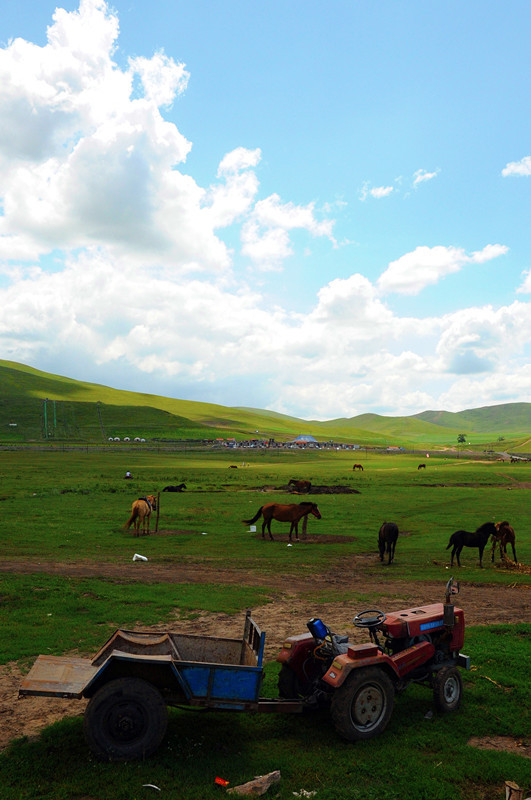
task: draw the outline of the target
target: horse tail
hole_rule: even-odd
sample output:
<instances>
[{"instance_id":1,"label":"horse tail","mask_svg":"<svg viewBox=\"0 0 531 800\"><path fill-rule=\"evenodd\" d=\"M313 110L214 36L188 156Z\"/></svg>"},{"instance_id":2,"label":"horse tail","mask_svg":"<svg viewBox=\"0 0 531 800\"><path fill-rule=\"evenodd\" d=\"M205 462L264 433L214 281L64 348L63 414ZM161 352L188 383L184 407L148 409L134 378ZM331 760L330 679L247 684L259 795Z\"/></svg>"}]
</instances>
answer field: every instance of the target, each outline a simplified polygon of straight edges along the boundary
<instances>
[{"instance_id":1,"label":"horse tail","mask_svg":"<svg viewBox=\"0 0 531 800\"><path fill-rule=\"evenodd\" d=\"M450 549L453 545L454 543L453 539L454 535L452 533L452 536L451 536L448 544L446 548L445 548L446 550Z\"/></svg>"},{"instance_id":2,"label":"horse tail","mask_svg":"<svg viewBox=\"0 0 531 800\"><path fill-rule=\"evenodd\" d=\"M260 517L262 514L263 507L264 506L260 507L256 514L252 519L244 520L242 521L246 524L252 524L256 522Z\"/></svg>"},{"instance_id":3,"label":"horse tail","mask_svg":"<svg viewBox=\"0 0 531 800\"><path fill-rule=\"evenodd\" d=\"M131 525L138 515L138 510L139 509L135 508L132 513L129 519L125 524L123 527L125 529L129 529Z\"/></svg>"}]
</instances>

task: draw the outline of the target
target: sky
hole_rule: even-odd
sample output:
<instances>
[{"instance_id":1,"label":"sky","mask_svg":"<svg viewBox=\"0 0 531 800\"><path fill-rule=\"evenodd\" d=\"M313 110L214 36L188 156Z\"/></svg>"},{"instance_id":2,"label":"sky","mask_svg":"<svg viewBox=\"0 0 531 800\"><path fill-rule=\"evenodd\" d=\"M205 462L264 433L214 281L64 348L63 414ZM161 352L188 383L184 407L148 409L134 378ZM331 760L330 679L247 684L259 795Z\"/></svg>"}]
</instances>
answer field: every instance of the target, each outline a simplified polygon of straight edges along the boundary
<instances>
[{"instance_id":1,"label":"sky","mask_svg":"<svg viewBox=\"0 0 531 800\"><path fill-rule=\"evenodd\" d=\"M371 412L392 416L531 401L531 127L529 39L531 6L527 0L448 0L444 2L380 0L193 0L76 0L58 5L47 0L22 0L2 6L0 39L0 357L71 378L175 398L271 410L306 419L333 419Z\"/></svg>"}]
</instances>

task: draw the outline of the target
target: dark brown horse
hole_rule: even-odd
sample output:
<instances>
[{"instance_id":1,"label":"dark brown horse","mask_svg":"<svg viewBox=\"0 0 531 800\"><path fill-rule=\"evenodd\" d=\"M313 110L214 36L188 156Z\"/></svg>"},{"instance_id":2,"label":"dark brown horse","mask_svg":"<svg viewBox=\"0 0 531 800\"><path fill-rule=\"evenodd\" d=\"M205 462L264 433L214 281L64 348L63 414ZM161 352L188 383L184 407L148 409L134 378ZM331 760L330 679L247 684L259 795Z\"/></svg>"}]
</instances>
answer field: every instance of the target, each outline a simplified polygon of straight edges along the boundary
<instances>
[{"instance_id":1,"label":"dark brown horse","mask_svg":"<svg viewBox=\"0 0 531 800\"><path fill-rule=\"evenodd\" d=\"M417 468L418 470L422 469L426 469L426 464L424 463L420 463Z\"/></svg>"},{"instance_id":2,"label":"dark brown horse","mask_svg":"<svg viewBox=\"0 0 531 800\"><path fill-rule=\"evenodd\" d=\"M152 495L148 495L133 502L131 516L123 528L128 529L134 523L135 536L140 536L140 526L142 526L142 535L149 535L150 519L151 512L156 509L156 498Z\"/></svg>"},{"instance_id":3,"label":"dark brown horse","mask_svg":"<svg viewBox=\"0 0 531 800\"><path fill-rule=\"evenodd\" d=\"M492 556L491 560L493 563L496 546L499 543L500 555L500 559L503 559L507 552L507 545L511 544L514 560L517 564L517 557L515 547L515 534L514 530L507 520L495 524L496 530L497 532L495 536L493 533L492 544Z\"/></svg>"},{"instance_id":4,"label":"dark brown horse","mask_svg":"<svg viewBox=\"0 0 531 800\"><path fill-rule=\"evenodd\" d=\"M459 556L464 546L479 548L479 564L482 568L482 560L483 552L490 536L497 534L496 525L492 522L487 522L482 525L474 533L463 530L459 530L453 533L446 548L447 550L452 546L451 561L451 566L453 566L454 554L456 557L458 566L461 566Z\"/></svg>"},{"instance_id":5,"label":"dark brown horse","mask_svg":"<svg viewBox=\"0 0 531 800\"><path fill-rule=\"evenodd\" d=\"M165 492L182 492L184 488L185 489L187 488L185 484L186 483L182 483L178 485L170 485L165 487L162 491Z\"/></svg>"},{"instance_id":6,"label":"dark brown horse","mask_svg":"<svg viewBox=\"0 0 531 800\"><path fill-rule=\"evenodd\" d=\"M380 528L378 536L378 545L380 557L380 561L383 561L384 553L387 552L388 556L388 565L393 561L397 539L399 534L398 526L394 523L384 522Z\"/></svg>"},{"instance_id":7,"label":"dark brown horse","mask_svg":"<svg viewBox=\"0 0 531 800\"><path fill-rule=\"evenodd\" d=\"M292 492L301 493L308 493L311 488L311 482L306 480L299 480L291 479L288 483L288 487L293 486Z\"/></svg>"},{"instance_id":8,"label":"dark brown horse","mask_svg":"<svg viewBox=\"0 0 531 800\"><path fill-rule=\"evenodd\" d=\"M308 502L303 502L298 504L284 504L270 503L260 507L254 517L248 520L242 520L247 524L253 524L263 515L262 534L262 538L265 538L265 532L266 526L268 531L270 540L274 540L271 533L271 522L273 519L284 522L290 522L289 540L292 541L292 533L295 532L296 539L298 539L298 523L304 517L310 514L321 520L321 515L316 503Z\"/></svg>"},{"instance_id":9,"label":"dark brown horse","mask_svg":"<svg viewBox=\"0 0 531 800\"><path fill-rule=\"evenodd\" d=\"M353 467L354 472L356 470L364 471L363 465L359 464L354 464Z\"/></svg>"}]
</instances>

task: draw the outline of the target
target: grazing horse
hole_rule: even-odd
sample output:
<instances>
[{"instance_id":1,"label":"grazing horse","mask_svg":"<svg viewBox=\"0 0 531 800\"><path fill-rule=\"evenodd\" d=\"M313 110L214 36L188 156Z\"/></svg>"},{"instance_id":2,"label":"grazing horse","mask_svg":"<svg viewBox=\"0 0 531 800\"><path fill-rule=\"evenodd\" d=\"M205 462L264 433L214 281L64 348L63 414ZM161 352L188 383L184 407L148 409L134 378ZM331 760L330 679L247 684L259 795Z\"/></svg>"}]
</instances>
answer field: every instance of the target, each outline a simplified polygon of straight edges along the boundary
<instances>
[{"instance_id":1,"label":"grazing horse","mask_svg":"<svg viewBox=\"0 0 531 800\"><path fill-rule=\"evenodd\" d=\"M182 490L187 488L185 484L186 483L182 483L178 485L170 485L165 487L162 491L165 492L182 492Z\"/></svg>"},{"instance_id":2,"label":"grazing horse","mask_svg":"<svg viewBox=\"0 0 531 800\"><path fill-rule=\"evenodd\" d=\"M134 522L135 537L140 535L140 525L142 525L142 535L149 535L150 518L151 512L156 509L156 498L152 495L148 495L133 502L132 507L132 512L130 517L123 529L129 529Z\"/></svg>"},{"instance_id":3,"label":"grazing horse","mask_svg":"<svg viewBox=\"0 0 531 800\"><path fill-rule=\"evenodd\" d=\"M262 538L265 538L265 532L266 526L268 531L270 540L274 540L271 533L271 522L273 519L284 522L290 522L289 539L291 543L293 530L298 541L298 523L300 519L310 514L314 515L317 519L321 519L321 514L316 503L308 502L304 502L297 504L284 504L270 503L260 507L255 516L251 519L242 521L247 524L253 524L263 515L262 534Z\"/></svg>"},{"instance_id":4,"label":"grazing horse","mask_svg":"<svg viewBox=\"0 0 531 800\"><path fill-rule=\"evenodd\" d=\"M291 479L288 483L288 487L293 486L292 492L301 493L308 493L311 488L311 482L306 480L299 480Z\"/></svg>"},{"instance_id":5,"label":"grazing horse","mask_svg":"<svg viewBox=\"0 0 531 800\"><path fill-rule=\"evenodd\" d=\"M483 552L490 536L497 533L495 524L491 522L487 522L482 525L473 533L463 530L459 530L453 533L446 548L447 550L452 546L451 561L451 566L453 566L454 554L456 557L458 566L460 567L460 554L464 546L479 548L479 566L482 567L482 560Z\"/></svg>"},{"instance_id":6,"label":"grazing horse","mask_svg":"<svg viewBox=\"0 0 531 800\"><path fill-rule=\"evenodd\" d=\"M354 464L353 467L354 472L356 470L358 470L363 471L364 469L362 464Z\"/></svg>"},{"instance_id":7,"label":"grazing horse","mask_svg":"<svg viewBox=\"0 0 531 800\"><path fill-rule=\"evenodd\" d=\"M398 526L394 523L384 522L379 529L378 540L378 545L380 557L380 561L383 561L384 553L387 552L388 556L388 565L393 561L397 539L399 534Z\"/></svg>"},{"instance_id":8,"label":"grazing horse","mask_svg":"<svg viewBox=\"0 0 531 800\"><path fill-rule=\"evenodd\" d=\"M426 469L426 464L424 463L420 463L417 468L418 470L422 469Z\"/></svg>"},{"instance_id":9,"label":"grazing horse","mask_svg":"<svg viewBox=\"0 0 531 800\"><path fill-rule=\"evenodd\" d=\"M492 556L491 560L493 563L496 546L499 543L500 553L500 558L503 559L507 552L507 545L511 544L515 563L517 563L517 559L515 547L515 534L514 530L507 520L495 524L496 532L492 539Z\"/></svg>"}]
</instances>

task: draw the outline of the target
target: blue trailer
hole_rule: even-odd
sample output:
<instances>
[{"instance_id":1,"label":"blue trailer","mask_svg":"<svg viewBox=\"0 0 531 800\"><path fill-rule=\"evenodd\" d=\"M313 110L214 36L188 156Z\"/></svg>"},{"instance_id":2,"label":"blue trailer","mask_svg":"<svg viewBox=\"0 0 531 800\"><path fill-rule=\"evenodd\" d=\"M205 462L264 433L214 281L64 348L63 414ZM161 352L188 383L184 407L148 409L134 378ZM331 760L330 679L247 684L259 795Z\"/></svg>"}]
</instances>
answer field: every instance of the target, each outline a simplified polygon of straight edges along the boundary
<instances>
[{"instance_id":1,"label":"blue trailer","mask_svg":"<svg viewBox=\"0 0 531 800\"><path fill-rule=\"evenodd\" d=\"M157 749L165 735L167 723L167 707L188 705L216 710L260 712L269 711L303 711L304 704L298 701L261 699L259 695L262 683L265 636L247 611L242 639L213 637L167 632L155 633L118 629L92 659L40 655L21 685L19 695L88 699L84 717L84 733L90 748L97 757L106 760L125 760L148 757Z\"/></svg>"}]
</instances>

